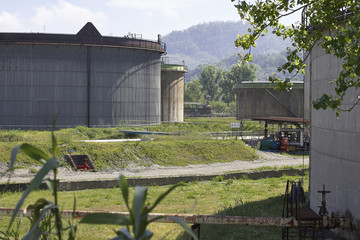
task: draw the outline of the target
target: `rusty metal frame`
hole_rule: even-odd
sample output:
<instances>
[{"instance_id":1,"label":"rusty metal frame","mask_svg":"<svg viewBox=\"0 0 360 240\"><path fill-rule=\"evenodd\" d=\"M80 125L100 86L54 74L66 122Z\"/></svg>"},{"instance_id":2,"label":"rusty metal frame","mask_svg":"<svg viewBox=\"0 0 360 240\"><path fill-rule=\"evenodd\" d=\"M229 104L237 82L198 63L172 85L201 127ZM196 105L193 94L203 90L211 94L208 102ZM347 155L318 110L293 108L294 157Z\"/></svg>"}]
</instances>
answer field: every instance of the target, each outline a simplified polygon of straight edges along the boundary
<instances>
[{"instance_id":1,"label":"rusty metal frame","mask_svg":"<svg viewBox=\"0 0 360 240\"><path fill-rule=\"evenodd\" d=\"M269 226L278 227L290 227L297 226L297 221L293 217L288 218L274 217L259 217L237 216L228 216L206 215L179 214L155 213L150 213L148 216L148 220L156 219L155 221L162 223L174 223L173 218L179 219L189 224L196 224L237 225ZM85 215L89 213L113 213L120 214L125 216L129 216L129 212L115 212L93 211L75 211L75 218L81 218ZM12 216L15 208L0 208L0 216ZM72 218L74 211L68 210L61 211L63 218L68 219ZM26 217L31 215L31 212L27 212L22 208L17 215L19 217L25 216ZM156 218L162 217L159 219Z\"/></svg>"}]
</instances>

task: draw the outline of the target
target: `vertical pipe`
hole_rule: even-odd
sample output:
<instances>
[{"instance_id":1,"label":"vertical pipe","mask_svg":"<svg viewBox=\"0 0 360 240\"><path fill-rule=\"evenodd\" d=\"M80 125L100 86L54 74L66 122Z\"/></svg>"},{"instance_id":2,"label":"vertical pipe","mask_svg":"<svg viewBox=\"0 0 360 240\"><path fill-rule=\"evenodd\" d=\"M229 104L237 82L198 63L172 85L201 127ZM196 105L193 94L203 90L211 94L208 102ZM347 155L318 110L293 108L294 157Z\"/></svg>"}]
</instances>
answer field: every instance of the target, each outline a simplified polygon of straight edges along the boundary
<instances>
[{"instance_id":1,"label":"vertical pipe","mask_svg":"<svg viewBox=\"0 0 360 240\"><path fill-rule=\"evenodd\" d=\"M151 81L150 70L150 58L152 54L152 51L148 57L147 66L147 77L148 91L147 96L148 94L147 98L148 96L147 103L147 118L146 120L148 125L149 125L150 119L150 115L149 117L150 111L150 97L151 89L150 85Z\"/></svg>"},{"instance_id":2,"label":"vertical pipe","mask_svg":"<svg viewBox=\"0 0 360 240\"><path fill-rule=\"evenodd\" d=\"M311 154L312 150L311 144L312 146L312 138L313 138L311 133L312 129L312 87L312 53L310 50L309 55L309 78L309 99L310 97L309 104L309 117L310 121L309 132L310 136L309 143L309 183L308 190L310 202L312 197L311 191L312 173L311 168L312 170L312 158Z\"/></svg>"},{"instance_id":3,"label":"vertical pipe","mask_svg":"<svg viewBox=\"0 0 360 240\"><path fill-rule=\"evenodd\" d=\"M87 83L87 126L90 127L90 108L91 90L91 48L89 45L87 48Z\"/></svg>"}]
</instances>

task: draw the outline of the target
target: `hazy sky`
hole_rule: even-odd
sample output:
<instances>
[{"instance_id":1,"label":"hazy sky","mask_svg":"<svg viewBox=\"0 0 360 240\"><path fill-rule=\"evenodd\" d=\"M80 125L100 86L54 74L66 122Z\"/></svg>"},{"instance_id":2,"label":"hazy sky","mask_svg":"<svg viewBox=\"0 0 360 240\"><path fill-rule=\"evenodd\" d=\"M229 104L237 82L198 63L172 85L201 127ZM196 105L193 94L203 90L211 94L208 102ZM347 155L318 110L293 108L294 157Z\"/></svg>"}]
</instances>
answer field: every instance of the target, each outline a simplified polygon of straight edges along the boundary
<instances>
[{"instance_id":1,"label":"hazy sky","mask_svg":"<svg viewBox=\"0 0 360 240\"><path fill-rule=\"evenodd\" d=\"M95 25L102 35L123 36L130 32L134 33L143 34L143 38L150 39L157 39L157 34L165 35L174 30L182 30L199 23L221 20L225 21L229 20L236 21L240 19L234 6L235 2L231 2L231 0L1 0L0 11L0 32L32 32L63 33L76 34L86 22L91 22Z\"/></svg>"}]
</instances>

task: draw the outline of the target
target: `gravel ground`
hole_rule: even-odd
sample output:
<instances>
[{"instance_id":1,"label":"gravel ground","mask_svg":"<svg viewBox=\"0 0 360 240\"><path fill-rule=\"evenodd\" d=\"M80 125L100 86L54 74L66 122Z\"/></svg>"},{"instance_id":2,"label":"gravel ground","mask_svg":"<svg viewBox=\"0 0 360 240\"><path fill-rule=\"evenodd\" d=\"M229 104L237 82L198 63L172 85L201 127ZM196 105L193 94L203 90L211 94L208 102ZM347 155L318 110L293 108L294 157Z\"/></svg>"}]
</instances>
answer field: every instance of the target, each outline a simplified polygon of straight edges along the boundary
<instances>
[{"instance_id":1,"label":"gravel ground","mask_svg":"<svg viewBox=\"0 0 360 240\"><path fill-rule=\"evenodd\" d=\"M298 166L304 164L309 165L309 157L283 155L278 153L258 151L259 158L253 161L237 161L225 163L204 164L184 166L182 167L166 167L157 165L153 165L149 167L138 166L136 165L131 165L123 169L110 170L95 172L87 172L75 171L68 167L60 167L58 170L58 178L63 181L89 180L102 179L115 179L121 174L122 174L128 177L147 177L170 176L198 175L217 174L222 174L237 171L254 169L262 167L267 167ZM11 182L29 182L34 175L35 174L25 169L17 169L11 177ZM6 168L5 164L0 163L0 172L2 173L0 177L0 182L6 182L8 179L8 175L5 175Z\"/></svg>"}]
</instances>

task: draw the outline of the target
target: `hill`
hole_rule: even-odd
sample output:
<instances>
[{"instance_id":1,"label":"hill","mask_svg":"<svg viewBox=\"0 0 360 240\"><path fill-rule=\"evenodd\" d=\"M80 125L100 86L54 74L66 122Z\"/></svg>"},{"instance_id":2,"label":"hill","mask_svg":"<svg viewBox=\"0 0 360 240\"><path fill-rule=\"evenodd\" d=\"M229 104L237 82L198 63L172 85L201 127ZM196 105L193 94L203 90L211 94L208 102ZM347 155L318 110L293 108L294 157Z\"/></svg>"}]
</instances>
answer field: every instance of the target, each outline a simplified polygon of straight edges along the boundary
<instances>
[{"instance_id":1,"label":"hill","mask_svg":"<svg viewBox=\"0 0 360 240\"><path fill-rule=\"evenodd\" d=\"M199 65L204 64L217 63L231 56L237 56L237 54L243 50L237 49L234 44L238 34L243 34L247 32L250 25L242 21L233 22L235 21L218 21L216 22L202 23L181 31L174 31L163 37L163 41L167 44L167 50L168 56L172 59L183 59L190 70L194 70ZM257 47L252 49L252 54L271 54L278 53L284 50L290 43L286 42L272 34L268 34L258 40Z\"/></svg>"}]
</instances>

